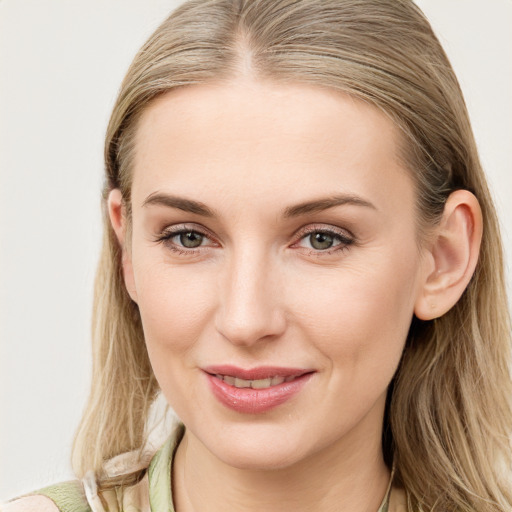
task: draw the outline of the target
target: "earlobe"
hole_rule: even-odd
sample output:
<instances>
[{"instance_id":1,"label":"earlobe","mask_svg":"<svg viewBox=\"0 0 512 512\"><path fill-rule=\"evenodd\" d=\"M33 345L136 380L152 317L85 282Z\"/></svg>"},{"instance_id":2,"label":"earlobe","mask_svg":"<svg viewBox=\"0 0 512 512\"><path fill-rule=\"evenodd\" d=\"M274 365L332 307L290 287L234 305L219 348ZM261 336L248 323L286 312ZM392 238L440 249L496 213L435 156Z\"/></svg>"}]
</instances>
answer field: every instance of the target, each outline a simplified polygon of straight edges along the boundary
<instances>
[{"instance_id":1,"label":"earlobe","mask_svg":"<svg viewBox=\"0 0 512 512\"><path fill-rule=\"evenodd\" d=\"M118 189L113 189L109 194L107 202L109 216L111 224L122 252L122 266L125 285L128 292L133 301L137 302L137 296L134 278L131 254L127 245L127 219L121 191Z\"/></svg>"},{"instance_id":2,"label":"earlobe","mask_svg":"<svg viewBox=\"0 0 512 512\"><path fill-rule=\"evenodd\" d=\"M461 296L469 283L477 264L482 234L483 223L481 210L477 199L472 193L466 190L458 190L451 194L446 203L441 221L435 232L434 238L425 260L425 275L416 301L414 313L420 320L430 320L442 316L454 306Z\"/></svg>"}]
</instances>

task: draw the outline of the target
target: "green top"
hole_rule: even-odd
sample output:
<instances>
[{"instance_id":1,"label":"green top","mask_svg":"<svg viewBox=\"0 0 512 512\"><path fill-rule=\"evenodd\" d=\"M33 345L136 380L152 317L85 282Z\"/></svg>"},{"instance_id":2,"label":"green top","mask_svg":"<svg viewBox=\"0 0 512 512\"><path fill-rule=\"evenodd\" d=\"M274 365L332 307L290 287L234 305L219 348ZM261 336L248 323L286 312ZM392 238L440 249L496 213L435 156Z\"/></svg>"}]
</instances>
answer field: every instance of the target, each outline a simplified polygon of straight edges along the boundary
<instances>
[{"instance_id":1,"label":"green top","mask_svg":"<svg viewBox=\"0 0 512 512\"><path fill-rule=\"evenodd\" d=\"M47 487L31 495L43 495L51 499L56 505L60 512L124 512L128 510L138 510L156 512L175 512L172 498L171 479L171 474L173 459L177 448L184 434L184 428L181 424L174 433L152 458L147 472L142 481L131 487L120 487L101 492L101 500L95 494L95 490L85 491L82 483L78 481L70 481ZM378 512L388 512L391 483L388 490Z\"/></svg>"},{"instance_id":2,"label":"green top","mask_svg":"<svg viewBox=\"0 0 512 512\"><path fill-rule=\"evenodd\" d=\"M59 510L67 512L91 512L91 509L88 504L82 484L77 480L62 483L48 487L36 492L35 494L46 496L56 503Z\"/></svg>"}]
</instances>

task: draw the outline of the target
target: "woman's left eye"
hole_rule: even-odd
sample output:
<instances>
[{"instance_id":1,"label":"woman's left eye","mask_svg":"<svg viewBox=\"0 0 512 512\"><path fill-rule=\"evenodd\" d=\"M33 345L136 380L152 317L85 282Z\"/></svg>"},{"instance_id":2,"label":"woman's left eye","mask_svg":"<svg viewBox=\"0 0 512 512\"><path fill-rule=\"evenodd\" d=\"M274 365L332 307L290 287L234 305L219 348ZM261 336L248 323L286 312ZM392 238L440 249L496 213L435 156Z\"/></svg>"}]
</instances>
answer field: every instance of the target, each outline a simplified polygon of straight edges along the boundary
<instances>
[{"instance_id":1,"label":"woman's left eye","mask_svg":"<svg viewBox=\"0 0 512 512\"><path fill-rule=\"evenodd\" d=\"M329 250L334 250L343 249L352 244L354 240L346 234L338 233L331 230L322 230L318 229L303 234L297 245L317 252L329 252Z\"/></svg>"}]
</instances>

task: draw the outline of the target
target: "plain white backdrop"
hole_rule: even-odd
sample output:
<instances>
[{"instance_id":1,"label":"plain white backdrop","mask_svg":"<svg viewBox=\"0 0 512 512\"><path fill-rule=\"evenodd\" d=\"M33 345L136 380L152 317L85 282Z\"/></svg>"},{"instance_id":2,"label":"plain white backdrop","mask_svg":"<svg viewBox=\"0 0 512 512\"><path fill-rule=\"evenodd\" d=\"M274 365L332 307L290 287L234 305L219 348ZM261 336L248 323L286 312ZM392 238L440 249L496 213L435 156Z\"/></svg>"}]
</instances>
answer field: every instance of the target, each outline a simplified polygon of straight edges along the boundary
<instances>
[{"instance_id":1,"label":"plain white backdrop","mask_svg":"<svg viewBox=\"0 0 512 512\"><path fill-rule=\"evenodd\" d=\"M93 280L101 235L99 201L102 178L102 148L105 129L118 87L135 52L171 9L182 2L175 0L0 0L0 467L0 498L6 498L72 477L69 461L72 438L84 405L89 383L89 326ZM464 91L481 155L496 201L503 225L511 290L512 239L512 0L474 0L418 0L434 27L454 65Z\"/></svg>"}]
</instances>

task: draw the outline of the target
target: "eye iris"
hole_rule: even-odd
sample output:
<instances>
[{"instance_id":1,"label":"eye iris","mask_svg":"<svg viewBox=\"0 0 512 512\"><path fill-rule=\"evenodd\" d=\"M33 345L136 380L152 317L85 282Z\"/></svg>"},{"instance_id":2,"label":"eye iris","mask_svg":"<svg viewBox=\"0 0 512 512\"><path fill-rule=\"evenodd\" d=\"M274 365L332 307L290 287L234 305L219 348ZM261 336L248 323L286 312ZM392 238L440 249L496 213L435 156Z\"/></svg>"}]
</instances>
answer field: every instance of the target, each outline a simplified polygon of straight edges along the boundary
<instances>
[{"instance_id":1,"label":"eye iris","mask_svg":"<svg viewBox=\"0 0 512 512\"><path fill-rule=\"evenodd\" d=\"M334 240L333 236L326 233L317 232L310 235L310 242L312 247L319 250L323 250L328 249L333 246Z\"/></svg>"},{"instance_id":2,"label":"eye iris","mask_svg":"<svg viewBox=\"0 0 512 512\"><path fill-rule=\"evenodd\" d=\"M194 248L199 247L202 243L204 236L199 233L192 231L180 234L179 238L180 242L184 247L189 248Z\"/></svg>"}]
</instances>

